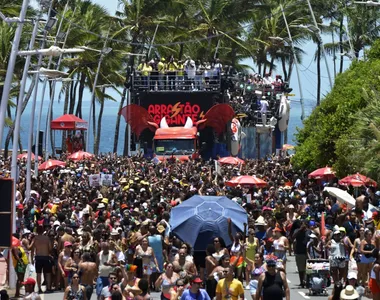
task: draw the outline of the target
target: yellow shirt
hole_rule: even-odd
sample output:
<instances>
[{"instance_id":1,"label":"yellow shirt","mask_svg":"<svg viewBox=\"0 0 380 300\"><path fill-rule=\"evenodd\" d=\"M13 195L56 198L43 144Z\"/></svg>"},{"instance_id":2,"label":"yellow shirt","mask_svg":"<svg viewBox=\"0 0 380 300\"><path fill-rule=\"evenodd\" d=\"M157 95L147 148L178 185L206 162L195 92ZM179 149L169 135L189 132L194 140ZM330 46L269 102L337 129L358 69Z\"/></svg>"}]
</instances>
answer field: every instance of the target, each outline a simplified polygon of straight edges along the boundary
<instances>
[{"instance_id":1,"label":"yellow shirt","mask_svg":"<svg viewBox=\"0 0 380 300\"><path fill-rule=\"evenodd\" d=\"M157 66L157 68L159 72L159 73L164 74L166 69L166 64L161 61L160 61Z\"/></svg>"},{"instance_id":2,"label":"yellow shirt","mask_svg":"<svg viewBox=\"0 0 380 300\"><path fill-rule=\"evenodd\" d=\"M380 230L380 220L378 220L374 219L373 222L375 226L376 230Z\"/></svg>"},{"instance_id":3,"label":"yellow shirt","mask_svg":"<svg viewBox=\"0 0 380 300\"><path fill-rule=\"evenodd\" d=\"M235 279L232 280L232 282L226 282L226 279L220 279L217 285L216 292L216 293L222 295L222 299L225 299L227 295L228 296L233 300L238 300L240 295L244 295L244 289L242 284L239 280Z\"/></svg>"}]
</instances>

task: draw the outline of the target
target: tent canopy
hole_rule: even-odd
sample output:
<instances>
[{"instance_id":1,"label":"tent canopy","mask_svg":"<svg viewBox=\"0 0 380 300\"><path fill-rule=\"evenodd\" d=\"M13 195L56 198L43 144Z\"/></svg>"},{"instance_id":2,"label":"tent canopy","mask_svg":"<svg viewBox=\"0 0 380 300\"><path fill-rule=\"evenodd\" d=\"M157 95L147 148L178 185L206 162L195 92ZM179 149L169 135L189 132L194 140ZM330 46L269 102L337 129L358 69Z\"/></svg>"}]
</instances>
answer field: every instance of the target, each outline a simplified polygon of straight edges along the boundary
<instances>
[{"instance_id":1,"label":"tent canopy","mask_svg":"<svg viewBox=\"0 0 380 300\"><path fill-rule=\"evenodd\" d=\"M87 130L87 125L89 124L85 121L74 115L70 114L66 114L52 121L51 122L51 129L54 130Z\"/></svg>"}]
</instances>

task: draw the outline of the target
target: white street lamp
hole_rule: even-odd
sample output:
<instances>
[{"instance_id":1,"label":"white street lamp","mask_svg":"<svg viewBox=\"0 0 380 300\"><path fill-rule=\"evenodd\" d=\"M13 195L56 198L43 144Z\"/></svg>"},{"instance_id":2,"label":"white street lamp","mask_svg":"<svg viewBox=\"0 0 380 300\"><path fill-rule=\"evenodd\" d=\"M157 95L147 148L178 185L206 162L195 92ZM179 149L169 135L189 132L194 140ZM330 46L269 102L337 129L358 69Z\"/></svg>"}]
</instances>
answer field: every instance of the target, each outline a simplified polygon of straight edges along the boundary
<instances>
[{"instance_id":1,"label":"white street lamp","mask_svg":"<svg viewBox=\"0 0 380 300\"><path fill-rule=\"evenodd\" d=\"M41 67L39 70L35 71L30 71L27 73L32 74L39 74L43 76L47 76L51 78L56 78L64 76L68 76L70 74L68 73L53 69L48 69Z\"/></svg>"},{"instance_id":2,"label":"white street lamp","mask_svg":"<svg viewBox=\"0 0 380 300\"><path fill-rule=\"evenodd\" d=\"M366 1L358 2L360 1L356 1L353 3L358 4L369 6L380 6L380 2L372 1Z\"/></svg>"},{"instance_id":3,"label":"white street lamp","mask_svg":"<svg viewBox=\"0 0 380 300\"><path fill-rule=\"evenodd\" d=\"M63 54L67 54L78 53L84 52L86 50L77 48L63 49L62 48L55 46L51 46L50 48L46 49L41 49L25 51L19 51L18 54L21 55L35 55L54 56L59 56Z\"/></svg>"}]
</instances>

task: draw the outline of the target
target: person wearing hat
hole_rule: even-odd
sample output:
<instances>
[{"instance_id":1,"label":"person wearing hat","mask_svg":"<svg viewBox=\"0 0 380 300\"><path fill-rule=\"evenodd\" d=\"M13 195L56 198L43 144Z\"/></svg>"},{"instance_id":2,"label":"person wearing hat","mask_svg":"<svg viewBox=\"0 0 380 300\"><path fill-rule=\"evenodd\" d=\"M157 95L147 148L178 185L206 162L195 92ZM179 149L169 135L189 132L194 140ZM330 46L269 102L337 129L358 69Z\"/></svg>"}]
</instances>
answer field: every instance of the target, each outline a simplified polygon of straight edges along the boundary
<instances>
[{"instance_id":1,"label":"person wearing hat","mask_svg":"<svg viewBox=\"0 0 380 300\"><path fill-rule=\"evenodd\" d=\"M358 276L357 272L353 271L350 271L347 276L347 285L349 285L353 286L358 293L359 294L359 298L360 300L365 293L365 289L362 286L358 285L358 281L357 280Z\"/></svg>"},{"instance_id":2,"label":"person wearing hat","mask_svg":"<svg viewBox=\"0 0 380 300\"><path fill-rule=\"evenodd\" d=\"M285 291L285 299L290 300L290 291L286 277L284 271L276 270L277 262L273 259L266 260L267 272L261 274L258 280L258 284L256 292L256 300L261 300L259 299L268 300L282 300L284 291Z\"/></svg>"},{"instance_id":3,"label":"person wearing hat","mask_svg":"<svg viewBox=\"0 0 380 300\"><path fill-rule=\"evenodd\" d=\"M309 236L310 240L307 245L307 251L308 259L314 259L321 258L322 251L321 246L321 245L319 242L317 235L313 233L312 232Z\"/></svg>"},{"instance_id":4,"label":"person wearing hat","mask_svg":"<svg viewBox=\"0 0 380 300\"><path fill-rule=\"evenodd\" d=\"M232 267L228 267L223 270L224 271L222 272L226 274L225 278L219 280L216 289L216 299L219 300L225 299L240 300L238 299L244 300L244 288L242 282L235 278L233 277L235 276L234 271Z\"/></svg>"},{"instance_id":5,"label":"person wearing hat","mask_svg":"<svg viewBox=\"0 0 380 300\"><path fill-rule=\"evenodd\" d=\"M353 286L349 285L348 285L341 291L340 296L340 300L357 300L359 299L359 295L358 293ZM374 297L373 299L375 299Z\"/></svg>"},{"instance_id":6,"label":"person wearing hat","mask_svg":"<svg viewBox=\"0 0 380 300\"><path fill-rule=\"evenodd\" d=\"M334 230L333 234L333 238L327 243L326 248L330 250L330 257L329 255L330 265L331 271L334 282L337 282L343 279L344 277L345 270L346 266L345 255L345 246L342 239L341 233L338 228L338 230Z\"/></svg>"},{"instance_id":7,"label":"person wearing hat","mask_svg":"<svg viewBox=\"0 0 380 300\"><path fill-rule=\"evenodd\" d=\"M287 261L286 253L289 248L289 243L288 239L284 236L284 231L280 227L276 227L273 231L274 235L274 240L273 244L274 248L274 254L280 261L281 259L284 267L285 272L286 270L286 259Z\"/></svg>"},{"instance_id":8,"label":"person wearing hat","mask_svg":"<svg viewBox=\"0 0 380 300\"><path fill-rule=\"evenodd\" d=\"M180 299L183 300L194 300L192 299L201 300L211 300L205 289L201 288L203 282L201 278L196 276L195 278L194 276L191 282L191 287L188 289L184 290L182 295Z\"/></svg>"},{"instance_id":9,"label":"person wearing hat","mask_svg":"<svg viewBox=\"0 0 380 300\"><path fill-rule=\"evenodd\" d=\"M24 284L26 295L24 298L24 299L31 300L41 300L41 298L38 293L35 292L35 290L36 280L30 277L23 282L22 283L23 286Z\"/></svg>"}]
</instances>

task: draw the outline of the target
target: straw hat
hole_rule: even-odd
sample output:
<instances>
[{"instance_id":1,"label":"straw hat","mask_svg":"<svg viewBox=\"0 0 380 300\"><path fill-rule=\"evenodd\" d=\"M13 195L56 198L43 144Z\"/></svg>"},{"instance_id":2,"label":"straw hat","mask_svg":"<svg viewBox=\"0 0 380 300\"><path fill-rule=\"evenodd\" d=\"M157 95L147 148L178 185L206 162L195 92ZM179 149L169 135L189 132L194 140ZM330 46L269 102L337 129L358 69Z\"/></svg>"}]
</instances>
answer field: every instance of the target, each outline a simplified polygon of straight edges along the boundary
<instances>
[{"instance_id":1,"label":"straw hat","mask_svg":"<svg viewBox=\"0 0 380 300\"><path fill-rule=\"evenodd\" d=\"M341 291L340 295L340 299L342 300L346 300L357 299L359 298L359 294L358 293L354 288L352 285L347 285L345 289Z\"/></svg>"},{"instance_id":2,"label":"straw hat","mask_svg":"<svg viewBox=\"0 0 380 300\"><path fill-rule=\"evenodd\" d=\"M258 226L263 226L267 225L263 216L259 216L256 220L255 224L253 225Z\"/></svg>"}]
</instances>

